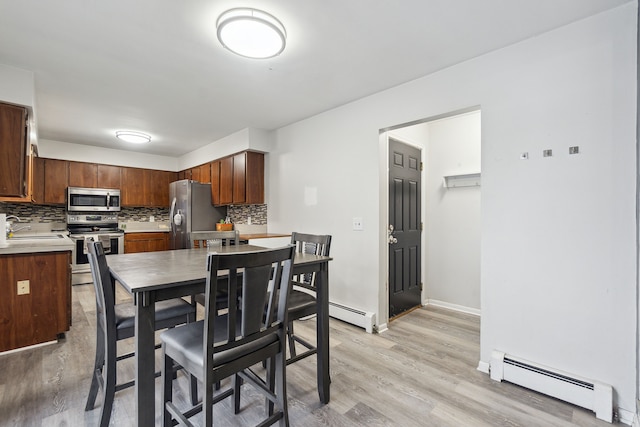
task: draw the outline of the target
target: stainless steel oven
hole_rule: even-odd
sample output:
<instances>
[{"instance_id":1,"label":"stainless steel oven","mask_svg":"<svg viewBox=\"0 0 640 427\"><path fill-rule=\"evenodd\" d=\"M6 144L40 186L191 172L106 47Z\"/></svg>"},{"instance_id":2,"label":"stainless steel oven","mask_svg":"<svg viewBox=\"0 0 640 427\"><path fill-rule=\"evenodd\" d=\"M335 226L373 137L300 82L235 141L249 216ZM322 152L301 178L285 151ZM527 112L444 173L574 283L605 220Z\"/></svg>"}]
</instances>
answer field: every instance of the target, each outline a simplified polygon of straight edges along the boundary
<instances>
[{"instance_id":1,"label":"stainless steel oven","mask_svg":"<svg viewBox=\"0 0 640 427\"><path fill-rule=\"evenodd\" d=\"M121 210L120 201L120 189L114 189L84 188L80 187L67 187L67 212L117 212Z\"/></svg>"},{"instance_id":2,"label":"stainless steel oven","mask_svg":"<svg viewBox=\"0 0 640 427\"><path fill-rule=\"evenodd\" d=\"M118 228L118 218L116 214L67 214L67 226L69 233L69 238L74 241L75 246L72 257L72 284L90 283L92 280L87 255L86 245L89 239L102 242L106 255L124 253L124 232Z\"/></svg>"}]
</instances>

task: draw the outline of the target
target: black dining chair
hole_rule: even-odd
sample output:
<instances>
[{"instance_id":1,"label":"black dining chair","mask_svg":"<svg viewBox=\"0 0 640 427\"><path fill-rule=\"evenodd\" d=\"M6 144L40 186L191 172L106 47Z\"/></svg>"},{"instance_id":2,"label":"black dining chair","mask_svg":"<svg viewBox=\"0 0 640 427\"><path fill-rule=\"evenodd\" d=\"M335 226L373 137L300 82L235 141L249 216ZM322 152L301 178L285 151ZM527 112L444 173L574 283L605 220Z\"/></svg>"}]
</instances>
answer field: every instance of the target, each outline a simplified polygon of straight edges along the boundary
<instances>
[{"instance_id":1,"label":"black dining chair","mask_svg":"<svg viewBox=\"0 0 640 427\"><path fill-rule=\"evenodd\" d=\"M85 411L89 411L94 408L98 390L102 389L104 397L100 417L100 426L105 427L109 425L115 392L134 385L134 381L118 384L116 380L116 362L134 356L134 352L117 356L117 342L134 336L135 318L135 307L131 302L115 304L115 284L110 274L103 247L100 242L87 242L87 250L96 296L97 329L96 340L96 352L91 384L86 404ZM195 310L193 305L179 298L166 301L157 302L155 306L155 323L156 330L174 327L178 325L195 321ZM191 393L192 400L197 400L197 380L191 377Z\"/></svg>"},{"instance_id":2,"label":"black dining chair","mask_svg":"<svg viewBox=\"0 0 640 427\"><path fill-rule=\"evenodd\" d=\"M292 274L294 246L254 252L217 254L213 253L208 256L205 310L205 320L182 326L163 332L161 338L164 355L163 376L163 421L165 427L174 425L174 419L181 424L191 425L188 418L203 411L204 426L209 427L213 425L213 404L234 395L234 413L238 413L240 409L240 387L242 383L253 385L267 397L267 419L259 425L264 426L279 422L281 426L288 426L286 386L286 342L285 335L288 297ZM204 384L203 402L183 413L172 401L173 394L171 368L176 363L187 370ZM219 315L216 311L216 295L222 286L228 294L237 294L240 288L242 296L238 305L230 304L227 314ZM228 377L233 377L232 385L214 397L213 392L216 383ZM264 380L250 368L255 365L267 360L267 374Z\"/></svg>"},{"instance_id":3,"label":"black dining chair","mask_svg":"<svg viewBox=\"0 0 640 427\"><path fill-rule=\"evenodd\" d=\"M207 241L217 239L221 240L221 243L227 246L233 245L238 246L239 244L239 230L235 230L231 231L204 231L190 232L191 248L202 248L207 247ZM217 298L216 297L218 309L225 309L228 303L228 296L224 290L220 289ZM193 296L193 301L203 306L205 305L205 295L201 293Z\"/></svg>"},{"instance_id":4,"label":"black dining chair","mask_svg":"<svg viewBox=\"0 0 640 427\"><path fill-rule=\"evenodd\" d=\"M318 348L301 337L294 334L294 321L317 314L316 297L316 272L294 275L289 300L287 335L289 346L290 357L287 361L287 364L293 363L316 353ZM296 247L296 252L326 256L329 256L331 243L331 235L316 235L293 232L291 241ZM295 347L296 341L307 349L302 353L298 354Z\"/></svg>"}]
</instances>

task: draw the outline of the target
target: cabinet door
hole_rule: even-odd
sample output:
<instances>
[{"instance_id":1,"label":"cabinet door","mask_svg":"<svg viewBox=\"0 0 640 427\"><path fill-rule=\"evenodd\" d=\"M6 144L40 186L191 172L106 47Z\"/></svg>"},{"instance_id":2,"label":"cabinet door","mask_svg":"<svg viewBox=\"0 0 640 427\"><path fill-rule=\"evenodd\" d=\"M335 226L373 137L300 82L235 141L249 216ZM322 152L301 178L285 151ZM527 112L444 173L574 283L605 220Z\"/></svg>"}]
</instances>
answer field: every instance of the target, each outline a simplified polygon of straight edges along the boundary
<instances>
[{"instance_id":1,"label":"cabinet door","mask_svg":"<svg viewBox=\"0 0 640 427\"><path fill-rule=\"evenodd\" d=\"M213 161L210 165L210 174L211 190L212 204L218 206L216 205L220 205L220 161Z\"/></svg>"},{"instance_id":2,"label":"cabinet door","mask_svg":"<svg viewBox=\"0 0 640 427\"><path fill-rule=\"evenodd\" d=\"M250 204L264 204L264 153L248 152L246 154L246 196L245 203Z\"/></svg>"},{"instance_id":3,"label":"cabinet door","mask_svg":"<svg viewBox=\"0 0 640 427\"><path fill-rule=\"evenodd\" d=\"M97 164L97 179L99 188L120 189L121 187L121 167L116 166Z\"/></svg>"},{"instance_id":4,"label":"cabinet door","mask_svg":"<svg viewBox=\"0 0 640 427\"><path fill-rule=\"evenodd\" d=\"M97 188L97 165L92 163L76 162L69 162L69 175L68 186L74 187Z\"/></svg>"},{"instance_id":5,"label":"cabinet door","mask_svg":"<svg viewBox=\"0 0 640 427\"><path fill-rule=\"evenodd\" d=\"M122 175L121 202L121 206L127 206L138 207L145 206L145 169L124 167L121 171Z\"/></svg>"},{"instance_id":6,"label":"cabinet door","mask_svg":"<svg viewBox=\"0 0 640 427\"><path fill-rule=\"evenodd\" d=\"M167 246L168 233L145 233L148 235L147 242L148 242L147 247L147 251L163 251L168 249Z\"/></svg>"},{"instance_id":7,"label":"cabinet door","mask_svg":"<svg viewBox=\"0 0 640 427\"><path fill-rule=\"evenodd\" d=\"M229 157L220 160L220 205L228 205L233 203L233 169L234 171L233 157Z\"/></svg>"},{"instance_id":8,"label":"cabinet door","mask_svg":"<svg viewBox=\"0 0 640 427\"><path fill-rule=\"evenodd\" d=\"M241 153L233 156L233 204L239 204L246 203L246 153Z\"/></svg>"},{"instance_id":9,"label":"cabinet door","mask_svg":"<svg viewBox=\"0 0 640 427\"><path fill-rule=\"evenodd\" d=\"M45 159L44 184L44 202L47 204L59 204L64 205L66 200L66 189L68 186L68 162L66 161L53 159Z\"/></svg>"},{"instance_id":10,"label":"cabinet door","mask_svg":"<svg viewBox=\"0 0 640 427\"><path fill-rule=\"evenodd\" d=\"M198 167L199 171L199 182L204 183L210 183L211 181L211 163L207 163Z\"/></svg>"},{"instance_id":11,"label":"cabinet door","mask_svg":"<svg viewBox=\"0 0 640 427\"><path fill-rule=\"evenodd\" d=\"M27 113L25 108L6 104L0 104L0 196L9 197L25 197L27 194L27 160L28 156L27 147L27 132L26 128L27 124Z\"/></svg>"},{"instance_id":12,"label":"cabinet door","mask_svg":"<svg viewBox=\"0 0 640 427\"><path fill-rule=\"evenodd\" d=\"M161 207L169 207L169 185L175 176L173 172L154 170L145 170L145 185L147 198L146 202L146 206Z\"/></svg>"},{"instance_id":13,"label":"cabinet door","mask_svg":"<svg viewBox=\"0 0 640 427\"><path fill-rule=\"evenodd\" d=\"M0 352L54 340L62 333L69 329L70 322L71 292L70 266L71 259L70 252L51 252L8 255L0 255L0 292L0 311L2 318L0 325ZM28 279L30 291L25 294L17 295L16 282Z\"/></svg>"},{"instance_id":14,"label":"cabinet door","mask_svg":"<svg viewBox=\"0 0 640 427\"><path fill-rule=\"evenodd\" d=\"M45 159L36 156L33 160L33 175L32 179L33 189L32 199L33 203L38 204L44 204L45 184Z\"/></svg>"}]
</instances>

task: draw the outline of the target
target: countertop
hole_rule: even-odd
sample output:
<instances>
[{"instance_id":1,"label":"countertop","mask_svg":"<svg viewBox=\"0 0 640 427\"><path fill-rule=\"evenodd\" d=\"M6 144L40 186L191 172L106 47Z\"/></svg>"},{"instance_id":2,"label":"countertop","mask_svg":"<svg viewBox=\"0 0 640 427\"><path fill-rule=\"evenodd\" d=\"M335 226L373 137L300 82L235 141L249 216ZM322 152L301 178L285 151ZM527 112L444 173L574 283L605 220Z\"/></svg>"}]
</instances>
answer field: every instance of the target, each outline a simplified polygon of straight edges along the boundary
<instances>
[{"instance_id":1,"label":"countertop","mask_svg":"<svg viewBox=\"0 0 640 427\"><path fill-rule=\"evenodd\" d=\"M7 239L8 247L0 248L0 255L5 255L29 253L49 252L72 251L74 247L73 241L64 233L26 233L19 234L13 238Z\"/></svg>"},{"instance_id":2,"label":"countertop","mask_svg":"<svg viewBox=\"0 0 640 427\"><path fill-rule=\"evenodd\" d=\"M291 236L291 234L271 233L244 233L239 235L240 240L260 239L267 238L292 237Z\"/></svg>"}]
</instances>

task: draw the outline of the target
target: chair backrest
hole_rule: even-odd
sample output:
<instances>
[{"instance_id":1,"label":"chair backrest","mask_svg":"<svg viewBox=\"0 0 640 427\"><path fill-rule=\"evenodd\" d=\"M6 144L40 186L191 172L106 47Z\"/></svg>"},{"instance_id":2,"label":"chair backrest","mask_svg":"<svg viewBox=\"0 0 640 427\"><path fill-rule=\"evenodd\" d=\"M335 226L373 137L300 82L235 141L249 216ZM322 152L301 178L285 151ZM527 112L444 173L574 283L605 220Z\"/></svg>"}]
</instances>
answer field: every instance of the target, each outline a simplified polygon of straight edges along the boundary
<instances>
[{"instance_id":1,"label":"chair backrest","mask_svg":"<svg viewBox=\"0 0 640 427\"><path fill-rule=\"evenodd\" d=\"M317 235L293 232L292 235L291 243L296 246L296 251L302 253L312 254L326 256L330 256L331 235ZM295 282L305 284L315 288L315 273L307 273L294 278Z\"/></svg>"},{"instance_id":2,"label":"chair backrest","mask_svg":"<svg viewBox=\"0 0 640 427\"><path fill-rule=\"evenodd\" d=\"M98 326L104 331L107 342L115 342L116 337L115 322L115 286L110 274L103 246L100 242L87 242L87 253L94 285L96 297L96 305Z\"/></svg>"},{"instance_id":3,"label":"chair backrest","mask_svg":"<svg viewBox=\"0 0 640 427\"><path fill-rule=\"evenodd\" d=\"M233 230L231 231L198 231L190 233L191 247L194 248L206 247L207 240L220 239L225 246L230 246L232 242L236 245L239 245L239 230Z\"/></svg>"},{"instance_id":4,"label":"chair backrest","mask_svg":"<svg viewBox=\"0 0 640 427\"><path fill-rule=\"evenodd\" d=\"M282 248L253 252L217 254L213 253L208 255L207 280L205 298L204 348L208 350L206 359L210 364L213 360L213 354L255 341L277 331L281 331L281 339L284 339L284 325L286 325L287 307L295 250L293 244ZM226 291L228 295L238 295L238 286L241 286L241 296L239 304L229 304L228 313L222 316L216 314L216 296L220 290Z\"/></svg>"}]
</instances>

